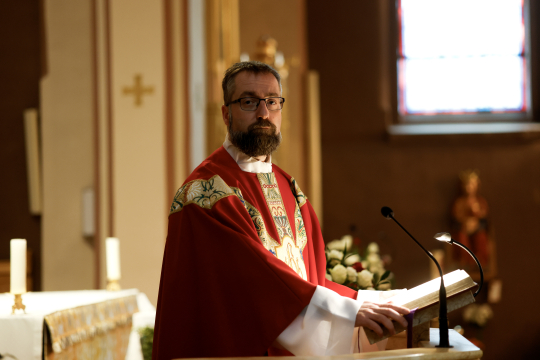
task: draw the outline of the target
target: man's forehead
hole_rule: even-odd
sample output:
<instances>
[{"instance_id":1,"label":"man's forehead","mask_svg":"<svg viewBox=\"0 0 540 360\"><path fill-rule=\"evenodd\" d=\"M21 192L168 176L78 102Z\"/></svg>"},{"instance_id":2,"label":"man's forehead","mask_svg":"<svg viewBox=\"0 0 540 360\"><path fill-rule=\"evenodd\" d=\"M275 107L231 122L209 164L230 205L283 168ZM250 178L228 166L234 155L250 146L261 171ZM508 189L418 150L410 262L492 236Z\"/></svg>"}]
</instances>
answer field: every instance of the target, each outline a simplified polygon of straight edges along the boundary
<instances>
[{"instance_id":1,"label":"man's forehead","mask_svg":"<svg viewBox=\"0 0 540 360\"><path fill-rule=\"evenodd\" d=\"M280 95L280 89L278 81L272 73L256 73L245 71L241 71L235 78L235 94L238 95L244 94L253 95L261 94L265 96L271 95L278 96Z\"/></svg>"}]
</instances>

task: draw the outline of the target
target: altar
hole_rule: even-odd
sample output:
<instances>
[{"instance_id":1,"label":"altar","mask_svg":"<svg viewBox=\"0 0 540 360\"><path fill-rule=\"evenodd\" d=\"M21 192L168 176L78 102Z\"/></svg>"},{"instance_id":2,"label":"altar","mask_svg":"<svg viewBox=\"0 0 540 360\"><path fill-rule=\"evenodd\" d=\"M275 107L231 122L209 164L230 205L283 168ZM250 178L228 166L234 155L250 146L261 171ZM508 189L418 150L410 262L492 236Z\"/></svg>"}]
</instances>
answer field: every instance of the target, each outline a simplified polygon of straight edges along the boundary
<instances>
[{"instance_id":1,"label":"altar","mask_svg":"<svg viewBox=\"0 0 540 360\"><path fill-rule=\"evenodd\" d=\"M127 352L136 358L140 351L138 336L133 336L132 325L138 314L144 319L153 317L155 310L144 294L135 289L116 291L94 290L51 292L28 292L21 297L26 308L26 314L19 311L15 314L11 315L14 295L8 293L0 294L0 355L10 355L18 359L74 359L78 358L99 359L125 359Z\"/></svg>"}]
</instances>

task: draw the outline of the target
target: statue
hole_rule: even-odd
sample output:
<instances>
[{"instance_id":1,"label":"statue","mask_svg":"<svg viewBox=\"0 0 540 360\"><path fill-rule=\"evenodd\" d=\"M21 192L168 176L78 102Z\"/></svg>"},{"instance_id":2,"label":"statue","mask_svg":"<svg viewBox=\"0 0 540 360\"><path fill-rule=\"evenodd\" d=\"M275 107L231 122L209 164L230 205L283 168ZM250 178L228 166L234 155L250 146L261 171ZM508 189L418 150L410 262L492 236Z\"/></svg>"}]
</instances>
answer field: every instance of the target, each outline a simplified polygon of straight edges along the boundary
<instances>
[{"instance_id":1,"label":"statue","mask_svg":"<svg viewBox=\"0 0 540 360\"><path fill-rule=\"evenodd\" d=\"M489 236L488 217L489 208L486 200L478 194L480 179L477 171L471 170L467 170L460 173L461 188L462 192L454 202L452 208L453 227L452 236L455 240L463 244L473 251L482 265L486 276L486 280L494 275L494 246ZM476 263L465 251L455 245L452 249L452 259L456 267L465 270L474 278L479 276Z\"/></svg>"}]
</instances>

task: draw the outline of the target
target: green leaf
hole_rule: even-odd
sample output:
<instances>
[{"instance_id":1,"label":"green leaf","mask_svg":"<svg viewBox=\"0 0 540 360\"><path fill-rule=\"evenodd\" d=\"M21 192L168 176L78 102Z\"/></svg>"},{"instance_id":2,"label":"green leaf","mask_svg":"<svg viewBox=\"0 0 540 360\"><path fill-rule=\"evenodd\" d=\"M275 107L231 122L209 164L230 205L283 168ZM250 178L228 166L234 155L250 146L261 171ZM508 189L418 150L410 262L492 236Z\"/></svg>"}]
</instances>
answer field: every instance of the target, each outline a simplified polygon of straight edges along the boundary
<instances>
[{"instance_id":1,"label":"green leaf","mask_svg":"<svg viewBox=\"0 0 540 360\"><path fill-rule=\"evenodd\" d=\"M144 327L146 328L139 328L138 330L140 337L141 349L144 360L151 360L152 356L152 355L154 328L148 327Z\"/></svg>"},{"instance_id":2,"label":"green leaf","mask_svg":"<svg viewBox=\"0 0 540 360\"><path fill-rule=\"evenodd\" d=\"M379 277L378 274L374 273L373 275L373 279L372 281L375 287L377 285L379 281Z\"/></svg>"},{"instance_id":3,"label":"green leaf","mask_svg":"<svg viewBox=\"0 0 540 360\"><path fill-rule=\"evenodd\" d=\"M384 280L390 276L391 272L392 271L386 271L382 276L380 280L382 280L380 281Z\"/></svg>"}]
</instances>

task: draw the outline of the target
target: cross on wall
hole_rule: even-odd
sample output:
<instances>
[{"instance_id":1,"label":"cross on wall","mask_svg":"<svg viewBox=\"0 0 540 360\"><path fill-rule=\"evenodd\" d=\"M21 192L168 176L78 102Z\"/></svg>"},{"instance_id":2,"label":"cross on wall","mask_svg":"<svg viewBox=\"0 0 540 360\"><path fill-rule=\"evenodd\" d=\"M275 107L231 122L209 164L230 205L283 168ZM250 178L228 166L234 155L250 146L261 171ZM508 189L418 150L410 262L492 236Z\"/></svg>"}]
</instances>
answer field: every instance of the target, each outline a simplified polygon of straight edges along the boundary
<instances>
[{"instance_id":1,"label":"cross on wall","mask_svg":"<svg viewBox=\"0 0 540 360\"><path fill-rule=\"evenodd\" d=\"M154 86L144 86L142 83L142 75L137 73L134 77L134 85L131 87L123 87L123 95L134 95L135 106L139 106L142 105L142 99L144 95L148 95L153 94L154 90Z\"/></svg>"}]
</instances>

